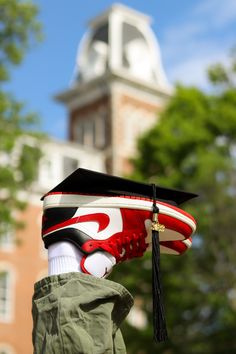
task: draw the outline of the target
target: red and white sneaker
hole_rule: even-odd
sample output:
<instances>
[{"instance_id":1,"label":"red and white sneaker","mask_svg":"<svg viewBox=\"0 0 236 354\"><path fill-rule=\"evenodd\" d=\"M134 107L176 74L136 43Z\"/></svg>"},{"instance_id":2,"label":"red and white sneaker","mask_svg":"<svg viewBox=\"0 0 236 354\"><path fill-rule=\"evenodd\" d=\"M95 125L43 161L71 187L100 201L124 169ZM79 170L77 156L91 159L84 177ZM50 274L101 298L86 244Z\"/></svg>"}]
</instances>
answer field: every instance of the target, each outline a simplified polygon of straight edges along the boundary
<instances>
[{"instance_id":1,"label":"red and white sneaker","mask_svg":"<svg viewBox=\"0 0 236 354\"><path fill-rule=\"evenodd\" d=\"M42 237L46 248L57 242L64 241L73 243L83 254L80 264L82 271L85 273L93 274L102 254L107 255L108 262L104 261L104 269L101 269L99 273L103 276L110 272L113 265L135 257L141 257L151 244L151 229L153 209L153 201L147 198L124 196L104 196L69 193L51 192L44 197L44 208L42 228ZM165 230L160 233L160 249L161 253L172 254L182 254L190 247L192 242L191 237L196 228L196 223L193 217L179 208L166 203L157 201L159 212L158 218L160 223L165 226Z\"/></svg>"}]
</instances>

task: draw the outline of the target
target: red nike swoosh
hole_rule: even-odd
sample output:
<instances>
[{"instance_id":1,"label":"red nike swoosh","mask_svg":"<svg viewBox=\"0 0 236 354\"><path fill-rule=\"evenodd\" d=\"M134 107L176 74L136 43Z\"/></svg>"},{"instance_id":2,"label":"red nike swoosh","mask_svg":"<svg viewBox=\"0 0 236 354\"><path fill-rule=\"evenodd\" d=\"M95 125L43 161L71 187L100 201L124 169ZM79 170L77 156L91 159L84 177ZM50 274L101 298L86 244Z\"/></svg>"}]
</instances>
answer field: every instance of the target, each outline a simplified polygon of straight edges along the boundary
<instances>
[{"instance_id":1,"label":"red nike swoosh","mask_svg":"<svg viewBox=\"0 0 236 354\"><path fill-rule=\"evenodd\" d=\"M67 226L72 225L76 223L89 222L97 222L99 225L98 232L100 232L102 231L109 225L110 219L108 215L103 213L96 213L92 214L89 214L75 217L70 219L66 221L55 225L43 231L43 236L51 232Z\"/></svg>"}]
</instances>

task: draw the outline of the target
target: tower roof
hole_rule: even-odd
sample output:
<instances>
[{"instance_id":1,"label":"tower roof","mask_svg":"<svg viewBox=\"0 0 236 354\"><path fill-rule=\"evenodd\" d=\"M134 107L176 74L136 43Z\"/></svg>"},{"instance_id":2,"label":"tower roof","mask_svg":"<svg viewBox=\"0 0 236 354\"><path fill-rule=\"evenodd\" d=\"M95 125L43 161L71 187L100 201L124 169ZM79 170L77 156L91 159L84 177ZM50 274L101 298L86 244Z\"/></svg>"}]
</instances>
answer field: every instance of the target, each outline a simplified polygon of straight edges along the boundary
<instances>
[{"instance_id":1,"label":"tower roof","mask_svg":"<svg viewBox=\"0 0 236 354\"><path fill-rule=\"evenodd\" d=\"M76 62L75 79L73 84L76 85L90 81L103 76L108 72L136 81L144 85L155 85L158 90L171 93L171 89L168 83L162 66L160 50L156 37L151 28L151 17L147 15L119 3L115 3L104 12L89 21L89 29L85 34L80 44Z\"/></svg>"},{"instance_id":2,"label":"tower roof","mask_svg":"<svg viewBox=\"0 0 236 354\"><path fill-rule=\"evenodd\" d=\"M142 21L142 22L147 24L151 24L152 20L150 16L138 11L131 8L123 4L117 3L113 3L109 8L99 15L92 19L88 21L89 27L91 28L95 28L102 23L107 20L110 16L112 14L116 13L123 17L127 19L134 20Z\"/></svg>"}]
</instances>

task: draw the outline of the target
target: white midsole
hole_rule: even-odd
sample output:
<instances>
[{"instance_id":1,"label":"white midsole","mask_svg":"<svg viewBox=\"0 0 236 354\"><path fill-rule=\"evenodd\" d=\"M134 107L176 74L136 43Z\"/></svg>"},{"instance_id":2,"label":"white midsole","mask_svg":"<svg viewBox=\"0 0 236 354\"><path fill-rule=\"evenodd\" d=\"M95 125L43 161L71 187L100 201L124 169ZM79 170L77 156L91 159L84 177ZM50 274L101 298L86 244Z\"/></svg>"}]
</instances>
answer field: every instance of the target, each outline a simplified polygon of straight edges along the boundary
<instances>
[{"instance_id":1,"label":"white midsole","mask_svg":"<svg viewBox=\"0 0 236 354\"><path fill-rule=\"evenodd\" d=\"M182 241L189 249L192 245L192 242L188 239L182 240Z\"/></svg>"},{"instance_id":2,"label":"white midsole","mask_svg":"<svg viewBox=\"0 0 236 354\"><path fill-rule=\"evenodd\" d=\"M147 201L147 200L118 197L91 196L84 195L65 194L52 194L45 197L43 206L44 210L49 208L62 207L78 207L95 208L99 207L116 208L125 208L141 210L152 211L153 205L152 201ZM189 217L181 212L181 209L177 210L172 208L166 204L159 204L157 200L157 204L160 213L173 217L185 223L190 226L194 233L196 229L196 225L194 221Z\"/></svg>"}]
</instances>

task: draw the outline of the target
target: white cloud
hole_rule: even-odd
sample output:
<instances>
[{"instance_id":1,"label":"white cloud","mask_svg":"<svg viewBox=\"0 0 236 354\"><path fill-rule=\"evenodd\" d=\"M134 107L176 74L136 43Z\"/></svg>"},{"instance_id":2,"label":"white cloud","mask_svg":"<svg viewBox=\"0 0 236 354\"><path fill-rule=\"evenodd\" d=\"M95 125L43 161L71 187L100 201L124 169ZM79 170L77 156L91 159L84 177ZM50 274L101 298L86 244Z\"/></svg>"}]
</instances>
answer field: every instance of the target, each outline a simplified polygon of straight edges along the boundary
<instances>
[{"instance_id":1,"label":"white cloud","mask_svg":"<svg viewBox=\"0 0 236 354\"><path fill-rule=\"evenodd\" d=\"M200 23L190 23L186 22L186 23L173 27L168 28L165 32L165 40L168 42L176 42L176 40L179 42L183 42L188 40L188 39L196 36L202 33L202 27Z\"/></svg>"},{"instance_id":2,"label":"white cloud","mask_svg":"<svg viewBox=\"0 0 236 354\"><path fill-rule=\"evenodd\" d=\"M208 20L208 26L213 26L211 27L219 28L227 25L231 23L236 19L236 1L234 0L207 0L200 2L196 7L194 11L195 15L203 17Z\"/></svg>"},{"instance_id":3,"label":"white cloud","mask_svg":"<svg viewBox=\"0 0 236 354\"><path fill-rule=\"evenodd\" d=\"M197 3L197 5L188 13L185 22L184 20L179 24L175 23L172 27L167 28L163 35L162 47L163 61L167 71L167 76L171 82L179 81L187 84L199 86L204 89L209 89L206 72L209 66L217 62L227 63L229 51L235 44L236 40L233 31L227 31L227 25L231 24L236 17L236 0L205 0Z\"/></svg>"},{"instance_id":4,"label":"white cloud","mask_svg":"<svg viewBox=\"0 0 236 354\"><path fill-rule=\"evenodd\" d=\"M207 69L212 63L219 62L227 64L228 60L227 55L225 55L220 52L214 52L207 56L202 56L187 58L180 63L174 66L169 70L168 75L169 78L172 83L178 82L178 81L187 85L192 85L197 86L204 90L209 90L210 86L207 77Z\"/></svg>"}]
</instances>

